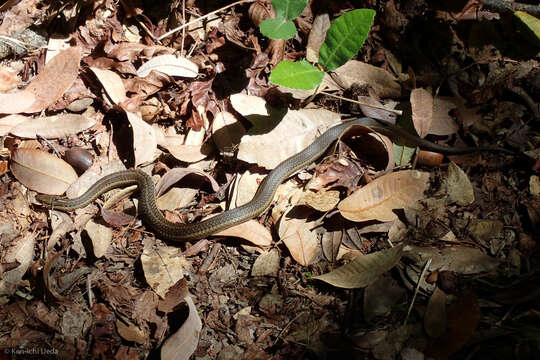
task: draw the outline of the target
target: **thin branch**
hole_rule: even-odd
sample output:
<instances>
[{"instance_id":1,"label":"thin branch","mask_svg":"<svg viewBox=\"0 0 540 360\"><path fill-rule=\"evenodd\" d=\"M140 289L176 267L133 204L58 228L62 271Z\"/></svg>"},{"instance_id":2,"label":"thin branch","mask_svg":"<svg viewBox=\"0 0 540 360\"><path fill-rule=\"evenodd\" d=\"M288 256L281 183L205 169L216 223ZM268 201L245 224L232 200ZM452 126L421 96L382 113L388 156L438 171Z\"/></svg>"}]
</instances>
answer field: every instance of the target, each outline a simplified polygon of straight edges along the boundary
<instances>
[{"instance_id":1,"label":"thin branch","mask_svg":"<svg viewBox=\"0 0 540 360\"><path fill-rule=\"evenodd\" d=\"M165 38L175 33L176 32L181 30L193 24L201 21L217 13L240 4L247 3L255 1L256 0L240 0L221 8L211 12L198 18L193 20L178 27L164 34L157 38L157 41L160 41Z\"/></svg>"},{"instance_id":2,"label":"thin branch","mask_svg":"<svg viewBox=\"0 0 540 360\"><path fill-rule=\"evenodd\" d=\"M383 107L385 106L380 106L362 102L355 100L343 97L336 95L323 91L319 93L322 94L333 97L338 99L365 106L394 113L398 115L402 115L404 113L400 110L390 109Z\"/></svg>"}]
</instances>

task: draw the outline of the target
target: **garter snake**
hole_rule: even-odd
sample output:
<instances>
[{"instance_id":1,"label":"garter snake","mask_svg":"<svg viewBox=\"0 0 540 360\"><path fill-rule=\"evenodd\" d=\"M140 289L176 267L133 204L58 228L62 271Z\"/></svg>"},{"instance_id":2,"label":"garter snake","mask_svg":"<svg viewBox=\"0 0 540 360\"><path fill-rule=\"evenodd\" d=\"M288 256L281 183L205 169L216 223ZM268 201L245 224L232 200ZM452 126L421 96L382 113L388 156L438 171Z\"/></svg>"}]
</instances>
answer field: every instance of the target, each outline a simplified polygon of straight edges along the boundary
<instances>
[{"instance_id":1,"label":"garter snake","mask_svg":"<svg viewBox=\"0 0 540 360\"><path fill-rule=\"evenodd\" d=\"M272 170L264 179L252 200L243 206L228 210L218 215L197 223L185 224L174 223L167 220L158 209L155 201L153 181L150 176L139 170L127 170L114 173L100 179L94 184L81 196L71 199L47 195L39 195L35 198L46 207L67 211L86 206L102 194L115 188L137 184L139 197L139 212L144 220L154 231L157 236L173 241L183 241L199 239L248 220L262 213L271 203L279 184L296 171L304 167L319 158L340 136L343 132L353 125L362 125L394 139L398 138L408 144L432 151L447 154L461 154L479 151L496 151L511 152L505 149L489 147L448 147L436 144L411 134L395 126L385 122L368 118L356 118L356 119L339 124L327 130L305 149L285 160Z\"/></svg>"}]
</instances>

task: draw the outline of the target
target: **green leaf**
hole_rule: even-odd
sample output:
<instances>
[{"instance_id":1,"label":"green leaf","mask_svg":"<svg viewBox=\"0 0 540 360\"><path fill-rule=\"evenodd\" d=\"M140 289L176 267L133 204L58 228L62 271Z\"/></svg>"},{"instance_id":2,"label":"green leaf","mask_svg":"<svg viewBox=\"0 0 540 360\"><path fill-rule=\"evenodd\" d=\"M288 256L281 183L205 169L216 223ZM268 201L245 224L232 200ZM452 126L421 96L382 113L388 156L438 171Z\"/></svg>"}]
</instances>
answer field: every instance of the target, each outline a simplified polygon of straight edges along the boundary
<instances>
[{"instance_id":1,"label":"green leaf","mask_svg":"<svg viewBox=\"0 0 540 360\"><path fill-rule=\"evenodd\" d=\"M261 33L271 39L288 39L294 36L297 32L295 26L293 22L284 18L280 17L281 18L269 19L265 19L260 25L260 29Z\"/></svg>"},{"instance_id":2,"label":"green leaf","mask_svg":"<svg viewBox=\"0 0 540 360\"><path fill-rule=\"evenodd\" d=\"M537 18L527 13L521 11L517 11L513 14L525 25L526 28L524 36L533 44L540 47L540 19ZM527 32L528 29L528 34Z\"/></svg>"},{"instance_id":3,"label":"green leaf","mask_svg":"<svg viewBox=\"0 0 540 360\"><path fill-rule=\"evenodd\" d=\"M278 18L284 18L290 20L295 18L300 15L300 14L307 5L307 0L273 0L272 4Z\"/></svg>"},{"instance_id":4,"label":"green leaf","mask_svg":"<svg viewBox=\"0 0 540 360\"><path fill-rule=\"evenodd\" d=\"M337 18L332 24L327 33L325 41L321 47L319 53L319 64L327 71L331 71L342 65L355 55L360 50L368 35L374 19L375 11L370 9L358 9L346 13Z\"/></svg>"},{"instance_id":5,"label":"green leaf","mask_svg":"<svg viewBox=\"0 0 540 360\"><path fill-rule=\"evenodd\" d=\"M282 61L272 71L269 79L272 83L290 88L307 90L312 89L319 85L325 74L305 60L297 62Z\"/></svg>"}]
</instances>

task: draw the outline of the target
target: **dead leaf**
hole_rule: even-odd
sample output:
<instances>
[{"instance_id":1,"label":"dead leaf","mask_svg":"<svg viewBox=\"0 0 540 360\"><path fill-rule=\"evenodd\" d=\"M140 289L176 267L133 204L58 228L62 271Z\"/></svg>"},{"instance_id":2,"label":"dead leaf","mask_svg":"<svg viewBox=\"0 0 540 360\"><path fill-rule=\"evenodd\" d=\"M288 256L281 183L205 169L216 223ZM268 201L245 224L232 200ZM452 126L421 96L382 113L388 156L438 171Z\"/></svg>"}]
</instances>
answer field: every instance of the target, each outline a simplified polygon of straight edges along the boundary
<instances>
[{"instance_id":1,"label":"dead leaf","mask_svg":"<svg viewBox=\"0 0 540 360\"><path fill-rule=\"evenodd\" d=\"M348 263L328 273L313 277L314 278L328 283L334 286L344 288L362 288L376 281L378 277L392 268L398 263L402 255L404 244L402 244L392 248L357 257Z\"/></svg>"},{"instance_id":2,"label":"dead leaf","mask_svg":"<svg viewBox=\"0 0 540 360\"><path fill-rule=\"evenodd\" d=\"M460 104L462 100L452 97L435 97L433 100L433 119L428 133L440 136L445 136L453 134L457 132L459 128L456 123L454 119L449 115L449 111L455 108Z\"/></svg>"},{"instance_id":3,"label":"dead leaf","mask_svg":"<svg viewBox=\"0 0 540 360\"><path fill-rule=\"evenodd\" d=\"M141 255L141 261L142 267L146 281L163 300L168 290L178 281L184 277L183 269L185 265L186 261L180 249L175 247L161 246L153 245L147 239L144 243L144 249Z\"/></svg>"},{"instance_id":4,"label":"dead leaf","mask_svg":"<svg viewBox=\"0 0 540 360\"><path fill-rule=\"evenodd\" d=\"M472 184L467 176L463 170L457 165L451 161L448 170L448 176L446 181L449 200L453 203L463 206L469 205L475 201L474 192Z\"/></svg>"},{"instance_id":5,"label":"dead leaf","mask_svg":"<svg viewBox=\"0 0 540 360\"><path fill-rule=\"evenodd\" d=\"M316 232L312 229L316 226L314 221L307 221L308 217L314 210L299 210L302 208L293 208L285 213L280 221L278 233L281 240L284 242L295 261L301 265L305 266L309 265L314 261L320 250L318 238Z\"/></svg>"},{"instance_id":6,"label":"dead leaf","mask_svg":"<svg viewBox=\"0 0 540 360\"><path fill-rule=\"evenodd\" d=\"M438 338L443 335L446 330L447 326L446 317L446 302L447 296L439 287L435 287L435 289L432 294L429 300L424 317L424 327L428 335L432 338Z\"/></svg>"},{"instance_id":7,"label":"dead leaf","mask_svg":"<svg viewBox=\"0 0 540 360\"><path fill-rule=\"evenodd\" d=\"M177 332L168 338L161 347L161 359L166 360L189 360L197 347L202 326L202 322L198 314L198 312L190 296L186 296L185 300L189 308L189 313L188 317Z\"/></svg>"},{"instance_id":8,"label":"dead leaf","mask_svg":"<svg viewBox=\"0 0 540 360\"><path fill-rule=\"evenodd\" d=\"M339 204L338 208L342 216L349 220L358 222L371 220L388 221L394 221L398 216L391 210L417 206L417 202L424 197L424 192L427 188L429 177L429 173L412 170L406 170L388 174L380 177L356 191Z\"/></svg>"},{"instance_id":9,"label":"dead leaf","mask_svg":"<svg viewBox=\"0 0 540 360\"><path fill-rule=\"evenodd\" d=\"M198 74L198 66L184 57L177 57L174 55L167 54L154 57L141 66L137 71L137 75L142 78L146 77L151 71L158 71L171 76L177 76L189 78L195 78Z\"/></svg>"},{"instance_id":10,"label":"dead leaf","mask_svg":"<svg viewBox=\"0 0 540 360\"><path fill-rule=\"evenodd\" d=\"M86 113L81 115L77 114L62 114L46 117L42 117L34 119L30 119L15 126L10 131L13 135L24 138L35 138L39 136L47 139L60 138L76 134L89 128L96 124L96 120L92 109Z\"/></svg>"},{"instance_id":11,"label":"dead leaf","mask_svg":"<svg viewBox=\"0 0 540 360\"><path fill-rule=\"evenodd\" d=\"M0 94L0 113L8 114L21 113L21 112L30 113L38 112L44 110L55 102L70 88L77 78L81 56L82 56L81 49L77 47L72 48L62 51L50 61L25 89L14 93L6 94Z\"/></svg>"},{"instance_id":12,"label":"dead leaf","mask_svg":"<svg viewBox=\"0 0 540 360\"><path fill-rule=\"evenodd\" d=\"M12 295L17 289L21 280L31 265L34 254L35 234L29 234L29 235L21 238L4 252L2 260L3 263L18 263L19 265L11 270L3 272L0 277L0 295Z\"/></svg>"},{"instance_id":13,"label":"dead leaf","mask_svg":"<svg viewBox=\"0 0 540 360\"><path fill-rule=\"evenodd\" d=\"M172 169L165 174L160 180L156 186L156 193L158 197L166 191L166 190L186 176L192 174L196 174L202 177L210 183L214 191L217 192L220 188L219 184L217 183L215 179L210 176L204 171L194 167L189 167L185 168L176 168Z\"/></svg>"},{"instance_id":14,"label":"dead leaf","mask_svg":"<svg viewBox=\"0 0 540 360\"><path fill-rule=\"evenodd\" d=\"M433 97L426 89L418 88L411 91L410 99L412 110L412 116L413 122L415 129L421 138L423 138L428 134L432 124L433 118L433 112L434 102Z\"/></svg>"},{"instance_id":15,"label":"dead leaf","mask_svg":"<svg viewBox=\"0 0 540 360\"><path fill-rule=\"evenodd\" d=\"M122 321L118 319L116 321L116 328L120 336L124 339L131 342L135 342L139 344L143 344L147 341L147 337L145 333L141 328L130 322L126 320Z\"/></svg>"},{"instance_id":16,"label":"dead leaf","mask_svg":"<svg viewBox=\"0 0 540 360\"><path fill-rule=\"evenodd\" d=\"M216 233L212 236L229 236L241 238L247 240L256 245L262 247L268 247L272 245L272 236L269 230L257 221L253 220L249 220L249 221L242 223Z\"/></svg>"},{"instance_id":17,"label":"dead leaf","mask_svg":"<svg viewBox=\"0 0 540 360\"><path fill-rule=\"evenodd\" d=\"M478 325L480 318L480 314L478 300L474 293L470 292L469 293L461 294L452 305L447 308L447 319L448 325L446 333L432 343L428 345L425 354L436 359L446 359L458 351L467 343L474 333Z\"/></svg>"},{"instance_id":18,"label":"dead leaf","mask_svg":"<svg viewBox=\"0 0 540 360\"><path fill-rule=\"evenodd\" d=\"M278 272L280 265L280 252L276 249L271 249L260 254L255 261L251 270L251 276L276 276Z\"/></svg>"},{"instance_id":19,"label":"dead leaf","mask_svg":"<svg viewBox=\"0 0 540 360\"><path fill-rule=\"evenodd\" d=\"M4 136L8 134L11 130L13 128L19 124L31 119L32 118L26 116L15 114L14 115L10 115L0 118L0 136Z\"/></svg>"},{"instance_id":20,"label":"dead leaf","mask_svg":"<svg viewBox=\"0 0 540 360\"><path fill-rule=\"evenodd\" d=\"M17 149L12 154L10 169L17 180L30 189L44 194L57 195L63 194L70 185L77 179L77 175L73 168L65 161L55 156L40 150L30 149Z\"/></svg>"},{"instance_id":21,"label":"dead leaf","mask_svg":"<svg viewBox=\"0 0 540 360\"><path fill-rule=\"evenodd\" d=\"M322 13L317 15L313 21L313 24L310 31L306 48L306 59L315 64L318 60L319 54L319 50L325 40L327 31L331 25L329 15L326 11Z\"/></svg>"},{"instance_id":22,"label":"dead leaf","mask_svg":"<svg viewBox=\"0 0 540 360\"><path fill-rule=\"evenodd\" d=\"M131 125L133 133L133 143L135 162L135 166L148 162L152 162L156 158L157 142L152 126L142 120L139 115L130 112L126 112L127 118Z\"/></svg>"},{"instance_id":23,"label":"dead leaf","mask_svg":"<svg viewBox=\"0 0 540 360\"><path fill-rule=\"evenodd\" d=\"M0 93L4 93L13 89L16 88L19 81L17 77L17 74L9 68L8 67L0 66Z\"/></svg>"},{"instance_id":24,"label":"dead leaf","mask_svg":"<svg viewBox=\"0 0 540 360\"><path fill-rule=\"evenodd\" d=\"M127 100L126 91L122 80L116 72L108 70L101 69L94 67L90 67L90 68L102 85L105 91L111 100L113 104L117 105L122 103Z\"/></svg>"},{"instance_id":25,"label":"dead leaf","mask_svg":"<svg viewBox=\"0 0 540 360\"><path fill-rule=\"evenodd\" d=\"M94 254L96 258L100 258L104 256L112 242L112 236L113 236L111 228L97 223L91 220L85 224L85 229L92 242L93 250Z\"/></svg>"},{"instance_id":26,"label":"dead leaf","mask_svg":"<svg viewBox=\"0 0 540 360\"><path fill-rule=\"evenodd\" d=\"M212 138L218 149L223 152L234 152L240 142L242 137L246 132L244 127L233 114L224 111L217 114L214 120L212 128Z\"/></svg>"},{"instance_id":27,"label":"dead leaf","mask_svg":"<svg viewBox=\"0 0 540 360\"><path fill-rule=\"evenodd\" d=\"M401 88L395 77L385 70L378 67L355 60L351 60L335 70L334 69L335 76L343 87L348 89L355 85L362 87L363 86L371 86L379 98L398 98L401 94Z\"/></svg>"}]
</instances>

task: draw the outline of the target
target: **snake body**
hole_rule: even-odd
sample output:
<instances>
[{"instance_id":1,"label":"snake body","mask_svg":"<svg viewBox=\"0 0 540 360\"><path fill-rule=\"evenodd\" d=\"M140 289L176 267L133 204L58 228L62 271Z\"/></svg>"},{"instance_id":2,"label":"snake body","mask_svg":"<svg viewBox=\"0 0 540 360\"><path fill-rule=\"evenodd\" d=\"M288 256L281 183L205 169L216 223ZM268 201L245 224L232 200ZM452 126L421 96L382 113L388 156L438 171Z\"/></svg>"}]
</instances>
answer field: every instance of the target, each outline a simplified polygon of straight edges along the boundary
<instances>
[{"instance_id":1,"label":"snake body","mask_svg":"<svg viewBox=\"0 0 540 360\"><path fill-rule=\"evenodd\" d=\"M270 206L279 184L295 172L319 158L347 129L354 125L362 125L372 130L389 136L394 139L398 138L408 144L418 146L424 149L451 155L469 153L479 151L497 151L510 152L504 149L489 147L448 147L436 144L413 135L395 126L385 122L368 118L358 118L339 124L327 130L305 149L285 160L272 170L264 179L252 200L244 205L227 211L198 223L184 224L170 222L162 214L157 207L154 192L154 185L151 177L140 170L127 170L114 173L102 178L94 184L81 196L71 199L47 195L39 195L35 198L46 207L61 210L67 211L86 206L102 194L115 188L137 184L139 197L139 212L143 219L153 230L157 236L168 240L181 242L203 238L257 216Z\"/></svg>"}]
</instances>

